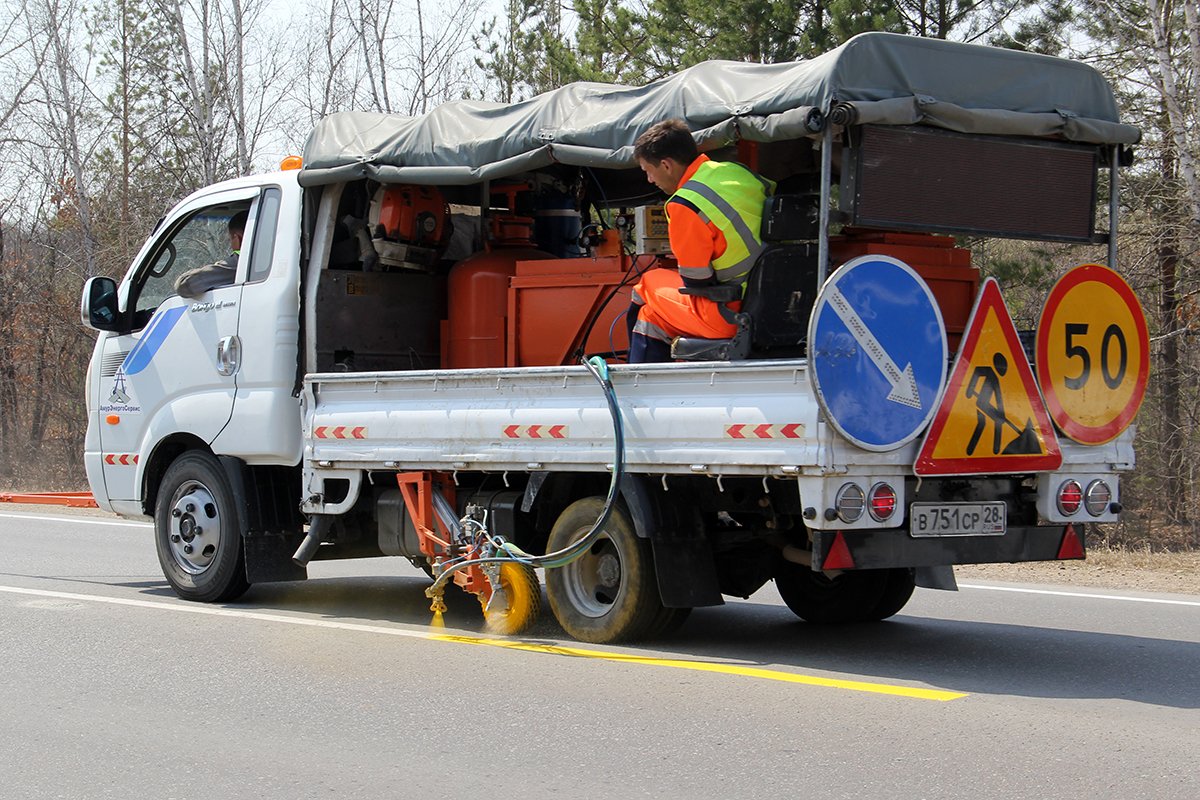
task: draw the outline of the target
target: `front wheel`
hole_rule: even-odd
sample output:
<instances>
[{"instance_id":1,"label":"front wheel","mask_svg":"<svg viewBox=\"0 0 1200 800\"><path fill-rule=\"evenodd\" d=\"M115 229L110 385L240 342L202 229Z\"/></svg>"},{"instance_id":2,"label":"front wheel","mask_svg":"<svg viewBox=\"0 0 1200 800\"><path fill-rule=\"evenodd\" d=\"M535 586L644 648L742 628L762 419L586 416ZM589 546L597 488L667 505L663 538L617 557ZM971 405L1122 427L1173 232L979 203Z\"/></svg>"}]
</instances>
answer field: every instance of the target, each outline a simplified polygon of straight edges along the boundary
<instances>
[{"instance_id":1,"label":"front wheel","mask_svg":"<svg viewBox=\"0 0 1200 800\"><path fill-rule=\"evenodd\" d=\"M658 591L649 542L638 537L627 512L617 507L595 541L581 557L562 567L547 569L545 581L548 601L554 615L567 633L578 640L595 643L626 641L658 633L676 619L665 613ZM566 508L558 518L549 536L548 551L557 551L577 541L589 531L603 509L604 498L592 497L579 500Z\"/></svg>"},{"instance_id":2,"label":"front wheel","mask_svg":"<svg viewBox=\"0 0 1200 800\"><path fill-rule=\"evenodd\" d=\"M250 585L246 578L242 538L233 503L233 494L219 461L208 452L190 451L178 457L166 471L158 494L155 511L155 536L158 556L164 575L176 593L183 599L204 602L226 602L241 596Z\"/></svg>"}]
</instances>

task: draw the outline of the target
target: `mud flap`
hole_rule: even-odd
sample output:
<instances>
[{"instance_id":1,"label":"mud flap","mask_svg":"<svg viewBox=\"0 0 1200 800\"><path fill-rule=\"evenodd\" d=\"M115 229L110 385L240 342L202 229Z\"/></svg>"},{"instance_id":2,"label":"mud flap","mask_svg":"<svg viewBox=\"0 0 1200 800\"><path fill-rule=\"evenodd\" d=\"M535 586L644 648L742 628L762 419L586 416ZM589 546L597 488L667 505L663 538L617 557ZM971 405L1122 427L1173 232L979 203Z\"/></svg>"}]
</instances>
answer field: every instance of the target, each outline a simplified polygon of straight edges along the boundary
<instances>
[{"instance_id":1,"label":"mud flap","mask_svg":"<svg viewBox=\"0 0 1200 800\"><path fill-rule=\"evenodd\" d=\"M690 608L725 604L721 595L712 549L696 519L682 519L679 511L669 503L661 503L650 490L642 476L626 474L621 482L621 493L633 521L637 536L650 539L660 597L666 608Z\"/></svg>"},{"instance_id":2,"label":"mud flap","mask_svg":"<svg viewBox=\"0 0 1200 800\"><path fill-rule=\"evenodd\" d=\"M947 565L936 566L916 567L914 571L914 580L917 587L937 590L952 591L958 590L953 566Z\"/></svg>"},{"instance_id":3,"label":"mud flap","mask_svg":"<svg viewBox=\"0 0 1200 800\"><path fill-rule=\"evenodd\" d=\"M292 559L292 555L303 539L303 533L287 534L270 534L258 532L243 537L245 553L246 580L253 584L262 583L305 580L308 576L306 567L299 566Z\"/></svg>"},{"instance_id":4,"label":"mud flap","mask_svg":"<svg viewBox=\"0 0 1200 800\"><path fill-rule=\"evenodd\" d=\"M302 516L299 512L299 469L274 466L251 467L240 459L228 456L218 456L230 484L238 517L238 529L242 534L245 557L246 577L250 583L261 583L306 580L307 569L294 563L291 557L304 537Z\"/></svg>"},{"instance_id":5,"label":"mud flap","mask_svg":"<svg viewBox=\"0 0 1200 800\"><path fill-rule=\"evenodd\" d=\"M659 590L663 605L669 608L686 608L721 605L724 601L718 588L718 580L711 547L705 539L656 538L651 537L653 554Z\"/></svg>"}]
</instances>

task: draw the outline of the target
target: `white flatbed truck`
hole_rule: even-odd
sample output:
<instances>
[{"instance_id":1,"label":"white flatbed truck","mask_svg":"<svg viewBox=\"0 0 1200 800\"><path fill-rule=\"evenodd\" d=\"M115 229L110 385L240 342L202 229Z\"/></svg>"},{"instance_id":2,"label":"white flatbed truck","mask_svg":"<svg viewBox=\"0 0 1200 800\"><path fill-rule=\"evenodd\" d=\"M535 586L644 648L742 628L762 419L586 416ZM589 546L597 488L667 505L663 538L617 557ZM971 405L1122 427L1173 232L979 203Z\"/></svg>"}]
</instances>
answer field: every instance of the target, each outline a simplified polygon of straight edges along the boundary
<instances>
[{"instance_id":1,"label":"white flatbed truck","mask_svg":"<svg viewBox=\"0 0 1200 800\"><path fill-rule=\"evenodd\" d=\"M163 573L182 598L229 601L257 582L304 579L310 558L401 556L437 575L473 559L558 551L592 531L587 549L544 572L550 608L569 635L598 642L662 635L694 608L752 594L772 579L797 615L821 623L880 620L898 612L918 585L952 589L954 564L1083 558L1083 524L1117 520L1120 472L1134 468L1132 413L1095 435L1062 435L1071 423L1029 412L1034 450L1016 448L1002 426L1024 422L980 417L971 446L952 444L954 469L939 468L929 431L963 391L947 341L990 336L976 320L979 279L975 268L942 261L914 269L905 260L964 255L945 232L1106 244L1115 266L1115 190L1108 233L1094 231L1098 179L1116 189L1118 169L1138 131L1119 123L1108 86L1088 68L1056 58L870 33L811 63L766 66L708 64L655 85L662 107L692 122L704 150L733 149L782 186L767 250L755 310L733 341L677 341L678 360L661 364L620 363L628 285L649 262L669 266L643 215L636 248L623 210L654 201L631 160L632 140L648 124L639 90L586 84L504 109L452 103L422 119L340 114L321 124L308 142L303 169L244 178L202 189L170 211L121 281L93 278L83 291L82 320L100 333L89 372L86 465L98 505L129 517L152 516ZM935 307L936 375L908 405L924 409L908 432L872 441L849 421L822 326L847 322L850 361L878 345L865 306L850 313L847 260L863 272L898 262ZM1087 218L1061 219L1036 185L988 217L960 213L989 181L1028 180L1049 165L1065 170L1061 190ZM221 253L224 221L243 209L250 217L234 281L190 300L173 289L178 274ZM926 174L945 148L974 157L945 167L938 192L907 186L916 199L895 216L896 183L871 171L890 158ZM1072 342L1083 364L1104 362L1105 379L1140 381L1136 332L1121 330L1129 344L1119 369L1082 333ZM704 110L686 107L687 87L738 84L746 97ZM454 576L459 585L491 604L499 573L483 562ZM970 75L1000 68L1010 79L973 106ZM897 381L903 369L876 349L860 366ZM887 89L890 99L856 98L848 87L866 77ZM459 113L463 141L439 141L428 132ZM1035 231L1009 213L1032 202L1045 220ZM884 74L877 65L885 52L912 68L912 75ZM938 96L905 94L897 84L919 80ZM1040 409L1046 385L1021 400ZM946 293L968 287L966 303Z\"/></svg>"}]
</instances>

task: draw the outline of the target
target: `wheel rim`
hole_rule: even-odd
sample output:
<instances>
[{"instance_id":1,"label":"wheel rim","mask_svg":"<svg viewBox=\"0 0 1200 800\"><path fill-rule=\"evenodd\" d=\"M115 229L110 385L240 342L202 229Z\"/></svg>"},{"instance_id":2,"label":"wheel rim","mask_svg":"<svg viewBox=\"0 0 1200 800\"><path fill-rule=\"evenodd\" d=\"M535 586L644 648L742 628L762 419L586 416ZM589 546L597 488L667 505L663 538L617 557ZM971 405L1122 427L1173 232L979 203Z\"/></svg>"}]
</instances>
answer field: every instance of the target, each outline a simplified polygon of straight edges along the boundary
<instances>
[{"instance_id":1,"label":"wheel rim","mask_svg":"<svg viewBox=\"0 0 1200 800\"><path fill-rule=\"evenodd\" d=\"M172 497L171 515L168 525L168 542L173 559L180 568L189 574L198 575L210 568L218 553L221 540L221 522L217 504L209 489L198 481L189 481L182 484Z\"/></svg>"},{"instance_id":2,"label":"wheel rim","mask_svg":"<svg viewBox=\"0 0 1200 800\"><path fill-rule=\"evenodd\" d=\"M586 553L576 560L561 568L565 592L570 603L577 611L587 617L598 618L610 612L617 601L624 584L624 565L622 555L615 542L604 533Z\"/></svg>"}]
</instances>

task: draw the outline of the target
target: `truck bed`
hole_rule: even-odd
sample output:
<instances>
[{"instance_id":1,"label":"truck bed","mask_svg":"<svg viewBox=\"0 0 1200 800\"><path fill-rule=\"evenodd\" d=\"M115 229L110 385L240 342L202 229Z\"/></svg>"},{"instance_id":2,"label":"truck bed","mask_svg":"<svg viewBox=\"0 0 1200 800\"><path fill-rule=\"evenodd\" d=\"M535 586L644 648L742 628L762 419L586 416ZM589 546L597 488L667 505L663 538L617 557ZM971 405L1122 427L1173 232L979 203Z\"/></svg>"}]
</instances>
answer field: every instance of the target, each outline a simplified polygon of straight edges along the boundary
<instances>
[{"instance_id":1,"label":"truck bed","mask_svg":"<svg viewBox=\"0 0 1200 800\"><path fill-rule=\"evenodd\" d=\"M614 427L602 388L584 366L309 375L304 379L305 459L322 467L370 469L521 470L608 471L613 461ZM831 435L822 423L804 359L731 363L612 365L610 373L623 419L628 471L658 474L716 474L732 476L783 476L826 463Z\"/></svg>"}]
</instances>

